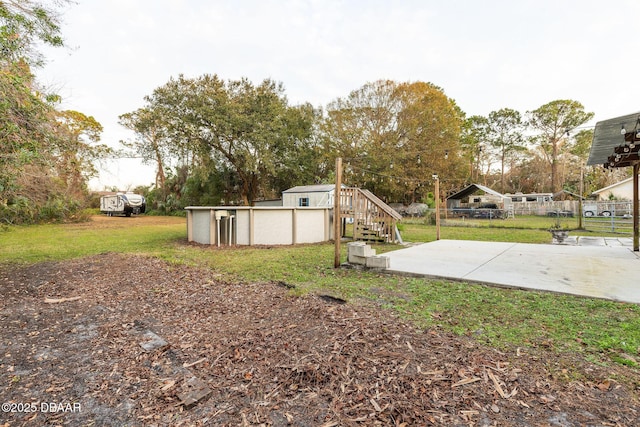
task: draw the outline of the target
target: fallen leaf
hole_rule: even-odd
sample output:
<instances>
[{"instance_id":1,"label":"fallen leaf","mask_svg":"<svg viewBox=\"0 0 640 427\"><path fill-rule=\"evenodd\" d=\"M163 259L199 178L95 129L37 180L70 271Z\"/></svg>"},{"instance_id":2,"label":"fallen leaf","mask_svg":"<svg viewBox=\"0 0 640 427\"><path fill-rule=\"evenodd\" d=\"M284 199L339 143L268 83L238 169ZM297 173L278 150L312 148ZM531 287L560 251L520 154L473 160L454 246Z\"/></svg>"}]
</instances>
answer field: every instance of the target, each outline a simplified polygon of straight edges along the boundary
<instances>
[{"instance_id":1,"label":"fallen leaf","mask_svg":"<svg viewBox=\"0 0 640 427\"><path fill-rule=\"evenodd\" d=\"M506 398L508 397L500 385L497 379L491 370L488 370L488 375L492 381L494 385L494 387L498 392L502 398Z\"/></svg>"},{"instance_id":2,"label":"fallen leaf","mask_svg":"<svg viewBox=\"0 0 640 427\"><path fill-rule=\"evenodd\" d=\"M452 384L452 387L455 387L464 385L472 383L480 380L482 379L478 377L475 377L471 378L467 378L457 382L454 384Z\"/></svg>"},{"instance_id":3,"label":"fallen leaf","mask_svg":"<svg viewBox=\"0 0 640 427\"><path fill-rule=\"evenodd\" d=\"M175 385L176 381L174 380L168 380L165 385L161 388L162 391L166 391L173 387Z\"/></svg>"},{"instance_id":4,"label":"fallen leaf","mask_svg":"<svg viewBox=\"0 0 640 427\"><path fill-rule=\"evenodd\" d=\"M597 388L601 390L602 391L608 391L611 387L611 381L608 379L597 385Z\"/></svg>"}]
</instances>

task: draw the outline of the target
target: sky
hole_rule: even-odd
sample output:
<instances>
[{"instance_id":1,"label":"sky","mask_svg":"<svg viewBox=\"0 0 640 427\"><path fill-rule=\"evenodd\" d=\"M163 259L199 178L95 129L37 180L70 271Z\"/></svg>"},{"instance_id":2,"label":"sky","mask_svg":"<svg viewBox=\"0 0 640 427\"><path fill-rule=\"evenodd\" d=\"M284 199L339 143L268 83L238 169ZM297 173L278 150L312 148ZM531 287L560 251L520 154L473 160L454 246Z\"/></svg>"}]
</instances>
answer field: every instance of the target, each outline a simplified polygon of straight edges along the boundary
<instances>
[{"instance_id":1,"label":"sky","mask_svg":"<svg viewBox=\"0 0 640 427\"><path fill-rule=\"evenodd\" d=\"M93 117L104 126L101 142L118 149L120 140L133 140L134 134L118 124L118 116L144 106L144 97L180 74L190 78L213 73L226 80L247 78L257 84L267 78L283 83L290 105L308 102L321 108L370 82L386 79L402 82L426 81L439 86L468 115L485 115L503 108L512 108L524 114L558 98L580 101L595 116L591 123L639 111L640 85L637 81L640 67L637 28L640 17L639 0L394 0L77 0L62 10L61 30L68 47L43 49L48 64L34 71L39 83L63 96L60 108L76 110ZM99 176L89 182L93 190L116 187L123 190L154 183L155 166L142 164L140 158L103 162Z\"/></svg>"}]
</instances>

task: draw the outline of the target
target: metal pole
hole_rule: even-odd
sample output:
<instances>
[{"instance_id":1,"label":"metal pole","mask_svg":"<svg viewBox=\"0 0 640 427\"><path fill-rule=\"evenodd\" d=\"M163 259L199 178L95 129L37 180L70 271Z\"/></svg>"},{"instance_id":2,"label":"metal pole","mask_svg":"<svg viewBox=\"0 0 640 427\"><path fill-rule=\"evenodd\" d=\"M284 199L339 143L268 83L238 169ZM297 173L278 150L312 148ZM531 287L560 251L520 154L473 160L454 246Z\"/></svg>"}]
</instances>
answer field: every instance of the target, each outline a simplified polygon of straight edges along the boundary
<instances>
[{"instance_id":1,"label":"metal pole","mask_svg":"<svg viewBox=\"0 0 640 427\"><path fill-rule=\"evenodd\" d=\"M340 210L342 167L342 159L338 157L335 164L336 171L335 172L335 181L334 204L334 214L333 218L334 224L334 268L338 268L340 265L340 255L341 233L341 217Z\"/></svg>"},{"instance_id":2,"label":"metal pole","mask_svg":"<svg viewBox=\"0 0 640 427\"><path fill-rule=\"evenodd\" d=\"M436 216L436 240L440 240L440 200L439 183L439 179L437 175L435 175L435 194Z\"/></svg>"},{"instance_id":3,"label":"metal pole","mask_svg":"<svg viewBox=\"0 0 640 427\"><path fill-rule=\"evenodd\" d=\"M216 241L217 247L220 247L221 244L220 231L221 233L220 220L217 216L216 218Z\"/></svg>"}]
</instances>

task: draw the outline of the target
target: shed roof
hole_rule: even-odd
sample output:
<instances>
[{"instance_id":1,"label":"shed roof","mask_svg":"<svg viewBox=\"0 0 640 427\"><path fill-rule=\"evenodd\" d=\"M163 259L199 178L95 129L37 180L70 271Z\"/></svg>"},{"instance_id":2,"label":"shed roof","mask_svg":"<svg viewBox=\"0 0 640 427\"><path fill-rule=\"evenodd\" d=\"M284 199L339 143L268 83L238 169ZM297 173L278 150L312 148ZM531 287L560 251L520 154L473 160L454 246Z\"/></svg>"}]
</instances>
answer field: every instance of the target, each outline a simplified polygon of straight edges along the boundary
<instances>
[{"instance_id":1,"label":"shed roof","mask_svg":"<svg viewBox=\"0 0 640 427\"><path fill-rule=\"evenodd\" d=\"M329 192L335 190L335 184L319 184L317 185L295 186L284 191L283 193L302 193L323 192Z\"/></svg>"},{"instance_id":2,"label":"shed roof","mask_svg":"<svg viewBox=\"0 0 640 427\"><path fill-rule=\"evenodd\" d=\"M509 197L495 191L485 186L478 184L471 184L458 192L448 197L447 199L462 199L474 193L479 190L484 191L485 193L493 195L502 198L509 198Z\"/></svg>"},{"instance_id":3,"label":"shed roof","mask_svg":"<svg viewBox=\"0 0 640 427\"><path fill-rule=\"evenodd\" d=\"M610 165L610 157L617 153L616 149L623 145L631 139L636 141L636 131L640 130L640 112L630 114L602 121L596 123L592 144L588 160L586 165L603 165L607 164L613 167L620 167L629 166L624 162L614 162L614 165ZM621 129L626 129L626 134L621 134Z\"/></svg>"}]
</instances>

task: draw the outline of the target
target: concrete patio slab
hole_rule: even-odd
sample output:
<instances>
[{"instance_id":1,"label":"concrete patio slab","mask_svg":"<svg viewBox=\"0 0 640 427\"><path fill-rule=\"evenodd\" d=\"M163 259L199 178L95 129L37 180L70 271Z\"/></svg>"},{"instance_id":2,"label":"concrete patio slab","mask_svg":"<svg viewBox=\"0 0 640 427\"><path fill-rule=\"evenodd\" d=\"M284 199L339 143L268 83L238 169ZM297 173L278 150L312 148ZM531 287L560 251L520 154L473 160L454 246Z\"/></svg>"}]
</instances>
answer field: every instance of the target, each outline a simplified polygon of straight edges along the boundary
<instances>
[{"instance_id":1,"label":"concrete patio slab","mask_svg":"<svg viewBox=\"0 0 640 427\"><path fill-rule=\"evenodd\" d=\"M618 239L590 238L583 242L583 236L575 244L563 245L441 240L386 253L390 260L389 272L490 284L527 289L533 289L636 303L640 303L640 258L625 241Z\"/></svg>"}]
</instances>

